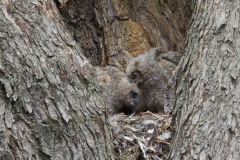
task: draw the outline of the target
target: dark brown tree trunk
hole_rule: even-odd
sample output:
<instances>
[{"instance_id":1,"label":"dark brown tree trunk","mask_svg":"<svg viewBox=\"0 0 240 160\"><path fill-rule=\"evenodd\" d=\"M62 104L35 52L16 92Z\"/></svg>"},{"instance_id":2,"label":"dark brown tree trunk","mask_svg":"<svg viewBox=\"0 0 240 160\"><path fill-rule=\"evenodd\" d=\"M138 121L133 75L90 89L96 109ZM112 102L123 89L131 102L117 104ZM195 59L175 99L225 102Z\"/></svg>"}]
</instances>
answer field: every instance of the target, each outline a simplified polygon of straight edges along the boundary
<instances>
[{"instance_id":1,"label":"dark brown tree trunk","mask_svg":"<svg viewBox=\"0 0 240 160\"><path fill-rule=\"evenodd\" d=\"M186 160L193 159L236 160L240 159L240 138L239 134L240 108L239 98L240 88L239 78L240 72L240 67L239 63L240 59L240 34L240 0L234 0L229 1L223 0L214 1L210 0L198 0L195 5L195 9L193 13L191 29L190 29L187 42L186 53L180 66L180 75L178 83L176 108L175 135L171 156L171 159L177 160L182 159Z\"/></svg>"}]
</instances>

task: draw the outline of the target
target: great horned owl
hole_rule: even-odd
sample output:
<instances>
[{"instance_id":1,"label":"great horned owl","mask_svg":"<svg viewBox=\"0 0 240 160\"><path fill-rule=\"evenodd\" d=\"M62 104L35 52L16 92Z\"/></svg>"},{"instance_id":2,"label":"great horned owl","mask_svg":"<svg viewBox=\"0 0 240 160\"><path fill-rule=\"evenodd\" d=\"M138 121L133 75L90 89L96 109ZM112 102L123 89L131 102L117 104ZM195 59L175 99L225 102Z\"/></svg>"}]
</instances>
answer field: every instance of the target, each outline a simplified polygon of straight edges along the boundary
<instances>
[{"instance_id":1,"label":"great horned owl","mask_svg":"<svg viewBox=\"0 0 240 160\"><path fill-rule=\"evenodd\" d=\"M166 52L159 48L153 48L147 52L137 57L132 59L127 66L126 73L130 82L136 84L141 91L143 100L141 105L142 106L138 107L139 111L149 110L153 112L160 112L164 113L164 105L167 97L168 87L169 80L173 73L181 58L181 54L174 52Z\"/></svg>"},{"instance_id":2,"label":"great horned owl","mask_svg":"<svg viewBox=\"0 0 240 160\"><path fill-rule=\"evenodd\" d=\"M97 77L99 84L103 89L103 95L105 99L106 97L107 103L110 107L108 112L111 114L120 113L118 112L123 112L127 114L134 112L137 110L140 103L140 98L141 94L139 89L138 89L136 84L132 83L129 82L125 73L116 68L116 67L107 66L105 67L97 67Z\"/></svg>"}]
</instances>

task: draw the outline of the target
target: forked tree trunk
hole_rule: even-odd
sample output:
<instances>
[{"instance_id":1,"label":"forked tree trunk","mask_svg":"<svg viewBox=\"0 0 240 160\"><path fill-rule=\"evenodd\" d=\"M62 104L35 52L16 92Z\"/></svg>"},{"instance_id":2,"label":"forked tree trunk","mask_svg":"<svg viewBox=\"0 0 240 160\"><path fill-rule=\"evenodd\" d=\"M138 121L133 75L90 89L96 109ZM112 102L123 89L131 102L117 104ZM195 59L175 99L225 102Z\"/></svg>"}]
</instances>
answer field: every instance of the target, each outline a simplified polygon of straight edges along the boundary
<instances>
[{"instance_id":1,"label":"forked tree trunk","mask_svg":"<svg viewBox=\"0 0 240 160\"><path fill-rule=\"evenodd\" d=\"M192 159L198 159L203 160L207 159L222 160L240 160L240 136L239 132L240 114L240 76L240 35L240 0L197 0L195 6L195 8L192 19L192 25L189 33L187 42L186 53L181 64L178 83L176 108L175 131L175 136L170 159L180 160L181 159L187 160Z\"/></svg>"},{"instance_id":2,"label":"forked tree trunk","mask_svg":"<svg viewBox=\"0 0 240 160\"><path fill-rule=\"evenodd\" d=\"M80 48L69 33L53 2L40 0L1 0L0 9L0 137L0 159L114 159L113 154L110 135L106 124L105 105L93 77L84 70L84 66L88 63ZM240 1L236 0L226 1L199 0L194 4L195 10L192 22L192 27L189 32L186 54L180 66L181 73L178 85L176 109L176 128L171 155L171 159L240 159L239 148L239 72L240 68L238 63L240 59L239 20ZM182 42L179 46L170 33L161 41L155 42L155 33L164 33L157 29L153 34L148 30L154 26L160 27L157 23L160 19L156 19L154 15L139 4L134 7L138 13L146 13L141 17L137 16L126 20L125 11L123 13L116 8L122 5L119 1L115 1L115 21L99 21L100 30L108 23L114 25L104 29L104 33L97 44L95 52L100 52L108 56L120 46L125 50L134 51L134 45L132 50L128 50L134 40L125 41L124 37L119 41L111 37L112 33L118 36L124 31L124 27L118 32L107 32L109 28L113 30L123 21L123 26L130 24L133 28L133 32L141 26L143 33L139 33L140 37L146 34L149 38L143 37L143 50L150 47L165 45L171 49L182 49ZM140 18L149 20L153 16L153 23L147 21L148 25L134 23L144 21ZM112 41L114 45L105 46L101 49L101 45L105 45ZM174 13L168 7L164 13ZM143 5L147 3L136 1ZM178 35L180 42L182 35ZM84 51L90 49L86 47ZM96 60L96 64L101 63Z\"/></svg>"},{"instance_id":3,"label":"forked tree trunk","mask_svg":"<svg viewBox=\"0 0 240 160\"><path fill-rule=\"evenodd\" d=\"M149 1L143 0L54 0L57 2L60 12L63 16L68 27L77 43L78 43L82 46L84 55L95 65L104 65L108 64L116 66L122 69L126 66L126 62L128 59L128 55L136 56L148 50L153 47L162 47L167 50L182 51L184 47L186 35L186 31L188 27L189 18L191 14L191 0L147 0Z\"/></svg>"},{"instance_id":4,"label":"forked tree trunk","mask_svg":"<svg viewBox=\"0 0 240 160\"><path fill-rule=\"evenodd\" d=\"M0 7L0 159L85 159L114 159L110 136L106 121L105 109L106 105L99 92L98 86L93 77L85 67L88 62L83 55L87 56L93 64L110 64L118 66L124 58L122 55L115 57L117 50L126 50L135 56L151 47L164 46L165 48L179 50L183 49L183 41L190 11L190 5L184 1L179 2L171 1L157 1L153 0L149 4L141 0L133 1L123 1L115 0L111 1L57 0L52 1L36 0L0 0ZM62 15L58 13L58 8ZM170 22L169 17L173 17ZM187 8L185 13L184 8Z\"/></svg>"},{"instance_id":5,"label":"forked tree trunk","mask_svg":"<svg viewBox=\"0 0 240 160\"><path fill-rule=\"evenodd\" d=\"M21 160L28 159L37 159L41 160L54 159L62 159L66 160L79 159L113 159L113 154L111 145L110 136L105 120L104 107L104 102L99 95L96 84L90 75L82 69L84 65L88 63L81 50L68 33L55 5L52 1L31 0L19 0L15 1L5 0L1 0L0 9L0 159L6 159L10 160L17 159Z\"/></svg>"}]
</instances>

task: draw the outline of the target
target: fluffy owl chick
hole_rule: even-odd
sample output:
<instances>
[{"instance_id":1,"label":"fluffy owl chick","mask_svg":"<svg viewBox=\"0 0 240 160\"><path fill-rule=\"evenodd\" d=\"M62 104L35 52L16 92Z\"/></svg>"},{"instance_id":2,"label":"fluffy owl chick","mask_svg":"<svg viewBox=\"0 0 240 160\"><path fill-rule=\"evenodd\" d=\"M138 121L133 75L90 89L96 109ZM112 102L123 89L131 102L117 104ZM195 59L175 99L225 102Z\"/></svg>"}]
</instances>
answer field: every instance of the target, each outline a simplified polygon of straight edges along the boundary
<instances>
[{"instance_id":1,"label":"fluffy owl chick","mask_svg":"<svg viewBox=\"0 0 240 160\"><path fill-rule=\"evenodd\" d=\"M138 108L140 103L140 90L138 89L136 84L132 83L129 82L125 73L114 67L107 66L102 68L97 68L97 78L99 83L103 90L103 95L107 100L107 105L109 105L110 106L108 111L111 115L112 114L123 112L127 114L135 112Z\"/></svg>"},{"instance_id":2,"label":"fluffy owl chick","mask_svg":"<svg viewBox=\"0 0 240 160\"><path fill-rule=\"evenodd\" d=\"M138 107L138 111L142 111L149 110L153 112L160 112L164 113L164 105L166 100L166 96L168 91L168 82L181 58L180 54L176 52L166 52L159 48L153 48L147 52L131 60L130 61L127 67L126 72L129 82L136 84L141 91L142 95L142 104Z\"/></svg>"}]
</instances>

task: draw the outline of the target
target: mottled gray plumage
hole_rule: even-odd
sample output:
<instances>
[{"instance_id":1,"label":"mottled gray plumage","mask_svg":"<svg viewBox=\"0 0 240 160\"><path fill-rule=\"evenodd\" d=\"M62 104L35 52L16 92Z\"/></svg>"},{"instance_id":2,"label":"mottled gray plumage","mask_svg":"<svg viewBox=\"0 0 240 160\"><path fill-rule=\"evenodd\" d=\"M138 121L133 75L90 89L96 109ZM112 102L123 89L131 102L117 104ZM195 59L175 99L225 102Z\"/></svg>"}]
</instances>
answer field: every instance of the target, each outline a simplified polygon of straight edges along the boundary
<instances>
[{"instance_id":1,"label":"mottled gray plumage","mask_svg":"<svg viewBox=\"0 0 240 160\"><path fill-rule=\"evenodd\" d=\"M153 48L147 52L137 57L132 59L127 66L126 73L130 82L136 84L141 91L142 95L141 105L138 107L139 111L149 110L153 112L164 112L164 106L168 97L174 93L166 93L168 92L172 92L172 88L170 91L168 85L169 81L175 70L177 65L181 58L181 54L174 52L166 52L159 48Z\"/></svg>"},{"instance_id":2,"label":"mottled gray plumage","mask_svg":"<svg viewBox=\"0 0 240 160\"><path fill-rule=\"evenodd\" d=\"M127 78L125 73L114 67L107 66L102 68L97 68L97 78L101 87L102 87L103 91L103 96L107 99L107 103L110 107L108 113L113 114L121 112L127 113L131 113L136 111L138 107L140 98L140 92L136 85L137 84L130 83Z\"/></svg>"}]
</instances>

